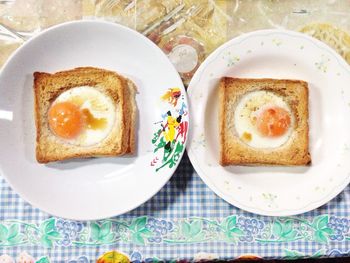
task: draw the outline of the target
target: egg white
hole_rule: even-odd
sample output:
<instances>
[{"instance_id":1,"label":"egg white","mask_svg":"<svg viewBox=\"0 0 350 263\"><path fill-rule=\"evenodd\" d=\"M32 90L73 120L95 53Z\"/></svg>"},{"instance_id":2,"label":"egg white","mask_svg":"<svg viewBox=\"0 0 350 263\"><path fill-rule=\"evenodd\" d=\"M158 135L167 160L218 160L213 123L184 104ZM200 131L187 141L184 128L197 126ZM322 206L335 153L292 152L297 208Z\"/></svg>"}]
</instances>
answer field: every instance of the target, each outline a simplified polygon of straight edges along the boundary
<instances>
[{"instance_id":1,"label":"egg white","mask_svg":"<svg viewBox=\"0 0 350 263\"><path fill-rule=\"evenodd\" d=\"M252 147L257 148L274 148L279 147L286 143L290 137L293 131L294 117L290 108L288 104L279 96L272 92L266 91L253 91L255 92L250 92L245 95L239 100L235 109L234 116L234 126L236 135L245 143ZM269 107L273 107L274 106L280 107L290 113L291 119L291 124L288 129L286 133L280 136L276 137L267 137L261 136L255 125L253 124L252 119L254 116L258 116L260 112ZM250 140L245 139L244 133L247 133L251 135Z\"/></svg>"},{"instance_id":2,"label":"egg white","mask_svg":"<svg viewBox=\"0 0 350 263\"><path fill-rule=\"evenodd\" d=\"M112 99L93 87L87 86L80 86L68 90L59 95L56 99L53 104L60 102L71 102L77 105L81 110L88 109L92 115L96 118L102 118L106 119L107 123L103 129L90 129L87 127L84 128L83 132L74 139L66 140L68 143L79 146L90 146L98 143L105 139L111 131L115 122L116 114L116 109Z\"/></svg>"}]
</instances>

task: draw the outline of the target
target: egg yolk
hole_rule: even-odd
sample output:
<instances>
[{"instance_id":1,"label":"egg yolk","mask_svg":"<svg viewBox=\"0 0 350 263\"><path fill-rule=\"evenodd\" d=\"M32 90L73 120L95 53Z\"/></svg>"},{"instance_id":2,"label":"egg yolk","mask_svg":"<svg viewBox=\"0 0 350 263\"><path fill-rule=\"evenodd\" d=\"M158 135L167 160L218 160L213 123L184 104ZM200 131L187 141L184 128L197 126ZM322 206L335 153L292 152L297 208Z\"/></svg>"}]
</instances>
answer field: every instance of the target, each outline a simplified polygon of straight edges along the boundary
<instances>
[{"instance_id":1,"label":"egg yolk","mask_svg":"<svg viewBox=\"0 0 350 263\"><path fill-rule=\"evenodd\" d=\"M261 134L262 136L271 137L276 137L281 136L286 133L289 127L290 127L291 121L290 113L284 109L280 107L269 107L261 112L257 117L256 124L258 130Z\"/></svg>"},{"instance_id":2,"label":"egg yolk","mask_svg":"<svg viewBox=\"0 0 350 263\"><path fill-rule=\"evenodd\" d=\"M70 102L61 102L53 105L50 109L48 115L49 125L51 130L58 136L65 139L72 139L78 136L82 131L84 124L84 117L78 106Z\"/></svg>"}]
</instances>

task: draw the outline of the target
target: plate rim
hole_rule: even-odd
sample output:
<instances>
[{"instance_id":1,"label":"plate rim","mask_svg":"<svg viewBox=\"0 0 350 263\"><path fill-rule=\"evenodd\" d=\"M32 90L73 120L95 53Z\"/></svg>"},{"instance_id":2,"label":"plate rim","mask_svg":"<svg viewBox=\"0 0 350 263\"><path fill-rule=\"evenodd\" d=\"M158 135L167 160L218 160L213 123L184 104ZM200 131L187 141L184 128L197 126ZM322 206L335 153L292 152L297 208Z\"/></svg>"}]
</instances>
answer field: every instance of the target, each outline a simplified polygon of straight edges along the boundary
<instances>
[{"instance_id":1,"label":"plate rim","mask_svg":"<svg viewBox=\"0 0 350 263\"><path fill-rule=\"evenodd\" d=\"M260 208L247 206L236 200L235 203L231 202L233 199L227 196L210 180L209 175L205 173L197 160L197 157L192 146L193 134L195 128L191 126L189 132L189 141L186 147L187 152L190 160L198 175L213 192L228 203L244 211L259 215L276 217L281 216L290 216L299 215L316 209L329 202L341 193L350 183L350 172L347 176L341 183L333 187L332 191L329 192L328 195L319 200L309 203L305 206L299 209L280 211L267 211ZM290 30L282 29L262 29L245 33L233 38L220 46L211 53L200 66L191 80L188 87L187 92L189 100L189 106L192 107L192 98L193 86L196 86L200 80L201 75L207 66L212 62L226 49L234 45L239 43L252 36L261 36L273 34L283 34L301 37L311 42L326 51L335 58L341 67L350 74L350 65L332 48L318 39L302 33Z\"/></svg>"},{"instance_id":2,"label":"plate rim","mask_svg":"<svg viewBox=\"0 0 350 263\"><path fill-rule=\"evenodd\" d=\"M87 221L96 220L100 220L125 214L139 207L154 197L170 180L175 173L184 155L188 141L188 135L183 144L184 147L181 153L178 161L166 174L162 174L164 179L159 188L155 188L155 190L146 195L142 202L136 202L133 206L120 210L121 212L116 213L111 210L102 214L100 213L96 213L92 216L88 217L70 216L55 213L55 209L50 207L43 207L37 202L33 202L30 197L28 199L28 194L22 191L19 191L13 182L10 175L4 172L1 166L2 161L0 159L0 175L2 176L13 192L17 194L24 202L28 202L33 208L36 208L45 213L52 216L64 218L70 220ZM159 47L144 35L137 31L126 26L114 22L92 19L83 19L81 20L74 20L58 24L42 30L29 39L23 42L21 46L14 51L8 58L4 64L0 69L0 80L3 76L3 72L22 49L24 49L32 42L43 35L55 30L80 24L85 25L98 25L115 27L115 29L123 30L137 37L155 50L157 49L160 55L168 61L169 67L174 72L170 74L175 74L178 81L178 85L183 94L186 105L189 108L189 99L185 88L180 76L173 65ZM188 113L186 117L188 122L188 130L187 134L189 133L191 124L190 112L188 109ZM168 90L164 87L164 91Z\"/></svg>"}]
</instances>

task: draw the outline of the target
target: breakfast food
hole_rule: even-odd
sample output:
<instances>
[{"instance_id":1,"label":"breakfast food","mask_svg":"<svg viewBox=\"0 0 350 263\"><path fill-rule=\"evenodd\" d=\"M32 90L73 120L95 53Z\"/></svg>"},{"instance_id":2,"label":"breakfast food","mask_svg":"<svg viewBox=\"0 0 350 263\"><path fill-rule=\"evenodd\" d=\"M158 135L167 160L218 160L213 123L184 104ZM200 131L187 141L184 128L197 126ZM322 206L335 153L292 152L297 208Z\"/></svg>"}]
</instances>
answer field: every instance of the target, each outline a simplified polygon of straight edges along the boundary
<instances>
[{"instance_id":1,"label":"breakfast food","mask_svg":"<svg viewBox=\"0 0 350 263\"><path fill-rule=\"evenodd\" d=\"M221 165L305 165L311 163L311 158L309 153L308 102L308 86L306 82L298 80L254 79L244 79L225 77L220 80L219 90L220 160Z\"/></svg>"},{"instance_id":2,"label":"breakfast food","mask_svg":"<svg viewBox=\"0 0 350 263\"><path fill-rule=\"evenodd\" d=\"M135 127L137 110L135 101L136 87L131 81L114 72L90 67L84 67L52 74L39 72L34 72L35 116L37 133L36 158L39 163L44 163L72 158L81 158L103 156L118 156L129 153L134 153L135 147Z\"/></svg>"}]
</instances>

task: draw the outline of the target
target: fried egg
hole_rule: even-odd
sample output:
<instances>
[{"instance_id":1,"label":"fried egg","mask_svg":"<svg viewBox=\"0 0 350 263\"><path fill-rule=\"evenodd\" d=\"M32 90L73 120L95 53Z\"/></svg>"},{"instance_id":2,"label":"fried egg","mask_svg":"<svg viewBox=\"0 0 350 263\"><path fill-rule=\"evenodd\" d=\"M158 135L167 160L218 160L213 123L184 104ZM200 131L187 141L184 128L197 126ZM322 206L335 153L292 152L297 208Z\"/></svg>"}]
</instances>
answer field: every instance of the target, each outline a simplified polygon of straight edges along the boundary
<instances>
[{"instance_id":1,"label":"fried egg","mask_svg":"<svg viewBox=\"0 0 350 263\"><path fill-rule=\"evenodd\" d=\"M58 137L71 144L79 146L90 146L98 143L108 136L112 129L115 122L116 114L116 108L111 98L93 87L87 86L82 86L70 89L60 94L52 104L48 113L48 119L50 130Z\"/></svg>"},{"instance_id":2,"label":"fried egg","mask_svg":"<svg viewBox=\"0 0 350 263\"><path fill-rule=\"evenodd\" d=\"M294 117L290 108L283 98L272 92L268 91L256 91L245 94L237 104L234 115L234 124L236 135L245 143L254 148L274 148L279 147L286 143L290 137L293 131Z\"/></svg>"}]
</instances>

